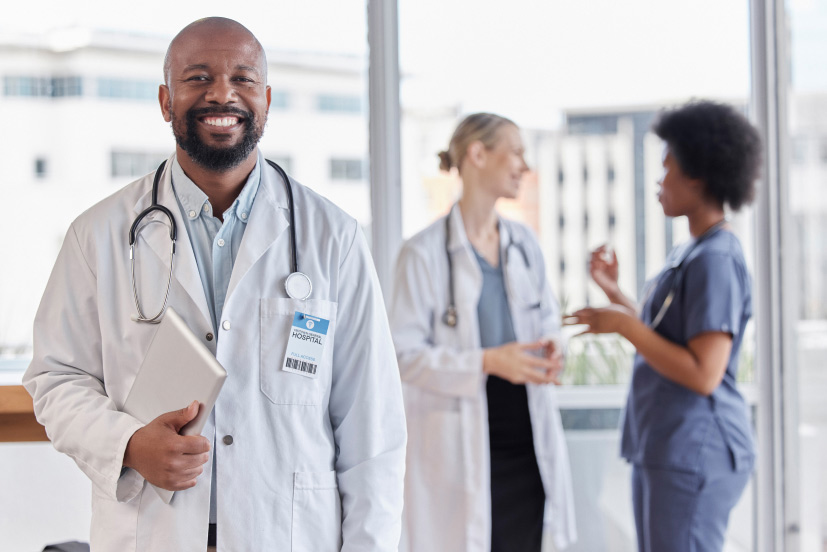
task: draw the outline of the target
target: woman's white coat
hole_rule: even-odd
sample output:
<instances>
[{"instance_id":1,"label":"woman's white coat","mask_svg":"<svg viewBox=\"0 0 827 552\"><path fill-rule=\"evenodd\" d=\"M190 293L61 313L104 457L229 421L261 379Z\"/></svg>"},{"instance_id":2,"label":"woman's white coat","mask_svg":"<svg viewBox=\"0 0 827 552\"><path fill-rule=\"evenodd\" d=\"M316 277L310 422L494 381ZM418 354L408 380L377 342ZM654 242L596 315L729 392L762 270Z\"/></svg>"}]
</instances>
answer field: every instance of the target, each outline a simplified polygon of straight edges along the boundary
<instances>
[{"instance_id":1,"label":"woman's white coat","mask_svg":"<svg viewBox=\"0 0 827 552\"><path fill-rule=\"evenodd\" d=\"M403 548L415 552L490 552L490 476L486 376L483 372L477 310L482 287L482 274L464 228L459 208L455 206L449 215L450 235L447 249L453 261L455 303L458 311L457 327L449 327L441 319L449 303L445 219L440 219L405 243L398 257L390 308L390 322L402 378L408 429L408 441L403 522ZM559 336L560 313L547 282L542 254L531 230L518 222L500 220L500 259L504 261L508 297L515 334L520 343ZM559 550L576 541L576 533L569 461L554 385L526 385L535 449L546 496L545 524ZM518 247L522 246L529 260L528 267Z\"/></svg>"}]
</instances>

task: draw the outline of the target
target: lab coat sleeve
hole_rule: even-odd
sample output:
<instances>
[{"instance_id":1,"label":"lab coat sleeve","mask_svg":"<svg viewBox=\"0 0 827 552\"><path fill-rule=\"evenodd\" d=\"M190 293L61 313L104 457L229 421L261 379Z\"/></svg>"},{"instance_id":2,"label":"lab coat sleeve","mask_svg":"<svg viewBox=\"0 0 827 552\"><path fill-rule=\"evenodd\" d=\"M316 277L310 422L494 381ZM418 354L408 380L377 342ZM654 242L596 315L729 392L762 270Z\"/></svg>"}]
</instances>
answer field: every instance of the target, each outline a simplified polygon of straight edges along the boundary
<instances>
[{"instance_id":1,"label":"lab coat sleeve","mask_svg":"<svg viewBox=\"0 0 827 552\"><path fill-rule=\"evenodd\" d=\"M482 348L462 349L459 340L452 346L437 344L435 337L435 324L441 324L442 311L436 305L445 292L437 287L444 282L436 282L433 274L422 251L409 243L402 248L397 261L390 312L390 321L402 379L407 384L416 386L430 392L450 396L472 398L477 397L485 377L483 370L483 352Z\"/></svg>"},{"instance_id":2,"label":"lab coat sleeve","mask_svg":"<svg viewBox=\"0 0 827 552\"><path fill-rule=\"evenodd\" d=\"M343 541L342 552L357 551L397 551L400 539L406 440L406 428L400 380L381 291L366 242L358 225L354 222L354 240L340 267L339 279L337 335L333 361L334 367L329 409L337 451L336 468L343 513L342 527Z\"/></svg>"},{"instance_id":3,"label":"lab coat sleeve","mask_svg":"<svg viewBox=\"0 0 827 552\"><path fill-rule=\"evenodd\" d=\"M106 394L103 375L101 337L98 310L96 275L84 256L74 226L67 234L48 283L35 318L33 337L33 359L23 378L24 385L32 396L37 420L43 425L55 448L71 457L102 494L113 500L132 500L140 490L144 480L131 469L121 477L123 456L129 439L143 424L131 416L120 412Z\"/></svg>"}]
</instances>

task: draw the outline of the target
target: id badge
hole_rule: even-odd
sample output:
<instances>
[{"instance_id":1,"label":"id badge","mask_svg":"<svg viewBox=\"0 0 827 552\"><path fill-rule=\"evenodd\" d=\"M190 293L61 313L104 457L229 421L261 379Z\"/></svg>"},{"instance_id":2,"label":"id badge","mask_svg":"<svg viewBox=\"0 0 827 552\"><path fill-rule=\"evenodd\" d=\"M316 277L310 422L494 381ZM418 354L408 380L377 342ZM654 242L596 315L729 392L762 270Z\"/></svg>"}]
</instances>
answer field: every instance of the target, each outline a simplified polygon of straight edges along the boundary
<instances>
[{"instance_id":1,"label":"id badge","mask_svg":"<svg viewBox=\"0 0 827 552\"><path fill-rule=\"evenodd\" d=\"M319 365L322 359L329 325L329 320L313 316L296 311L293 319L282 369L285 371L311 378L316 378Z\"/></svg>"}]
</instances>

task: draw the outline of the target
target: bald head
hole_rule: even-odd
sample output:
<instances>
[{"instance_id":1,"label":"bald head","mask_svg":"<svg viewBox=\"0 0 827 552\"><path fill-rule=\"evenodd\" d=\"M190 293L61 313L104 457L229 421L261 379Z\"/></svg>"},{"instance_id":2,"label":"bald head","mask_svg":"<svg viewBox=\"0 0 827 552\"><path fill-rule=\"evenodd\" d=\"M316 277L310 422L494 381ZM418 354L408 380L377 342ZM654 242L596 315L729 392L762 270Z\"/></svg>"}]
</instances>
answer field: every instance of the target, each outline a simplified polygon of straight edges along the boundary
<instances>
[{"instance_id":1,"label":"bald head","mask_svg":"<svg viewBox=\"0 0 827 552\"><path fill-rule=\"evenodd\" d=\"M218 17L209 17L194 21L179 32L171 41L165 56L163 69L165 85L171 82L170 71L177 52L183 45L191 41L203 42L214 42L213 39L220 38L226 42L225 47L230 48L251 48L257 55L260 65L260 69L266 81L267 67L266 57L263 47L254 35L245 27L236 21L228 18Z\"/></svg>"}]
</instances>

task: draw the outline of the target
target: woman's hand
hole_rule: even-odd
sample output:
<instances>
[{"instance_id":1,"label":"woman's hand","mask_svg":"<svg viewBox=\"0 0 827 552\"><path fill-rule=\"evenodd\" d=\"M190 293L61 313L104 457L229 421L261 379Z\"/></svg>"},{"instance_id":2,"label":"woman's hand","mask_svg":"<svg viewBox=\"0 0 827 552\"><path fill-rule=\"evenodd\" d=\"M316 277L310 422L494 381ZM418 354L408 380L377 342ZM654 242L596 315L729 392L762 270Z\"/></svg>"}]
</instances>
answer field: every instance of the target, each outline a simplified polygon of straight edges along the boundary
<instances>
[{"instance_id":1,"label":"woman's hand","mask_svg":"<svg viewBox=\"0 0 827 552\"><path fill-rule=\"evenodd\" d=\"M627 309L634 310L635 306L633 301L622 293L619 287L618 282L619 266L616 254L608 245L604 244L593 251L590 258L589 268L590 274L595 283L602 289L611 303L619 305Z\"/></svg>"},{"instance_id":2,"label":"woman's hand","mask_svg":"<svg viewBox=\"0 0 827 552\"><path fill-rule=\"evenodd\" d=\"M578 335L588 333L596 334L611 333L623 333L624 327L637 320L635 313L625 305L613 304L603 308L586 308L578 310L571 315L564 318L563 323L565 325L585 324L589 327Z\"/></svg>"},{"instance_id":3,"label":"woman's hand","mask_svg":"<svg viewBox=\"0 0 827 552\"><path fill-rule=\"evenodd\" d=\"M541 384L554 383L559 385L558 375L562 371L563 365L562 354L553 341L538 341L530 343L524 343L512 342L496 347L484 349L483 356L483 371L487 374L494 375L506 380L513 384L521 384L530 383ZM530 353L537 350L542 356Z\"/></svg>"},{"instance_id":4,"label":"woman's hand","mask_svg":"<svg viewBox=\"0 0 827 552\"><path fill-rule=\"evenodd\" d=\"M589 267L590 275L597 285L610 297L619 290L618 285L618 280L619 266L615 251L606 244L604 244L591 252Z\"/></svg>"}]
</instances>

